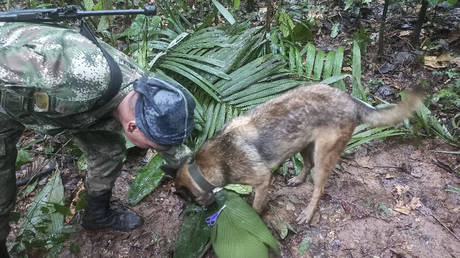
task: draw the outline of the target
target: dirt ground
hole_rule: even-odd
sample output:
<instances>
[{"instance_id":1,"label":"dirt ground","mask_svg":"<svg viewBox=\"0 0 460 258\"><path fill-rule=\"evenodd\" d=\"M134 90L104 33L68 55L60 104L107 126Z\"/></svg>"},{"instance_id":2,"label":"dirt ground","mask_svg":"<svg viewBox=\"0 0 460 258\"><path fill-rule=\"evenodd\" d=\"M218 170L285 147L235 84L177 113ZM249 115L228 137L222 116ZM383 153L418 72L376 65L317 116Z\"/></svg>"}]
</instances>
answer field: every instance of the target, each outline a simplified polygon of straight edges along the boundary
<instances>
[{"instance_id":1,"label":"dirt ground","mask_svg":"<svg viewBox=\"0 0 460 258\"><path fill-rule=\"evenodd\" d=\"M374 141L357 148L354 153L341 160L329 179L318 209L310 226L296 224L295 219L308 203L313 189L311 182L293 188L285 186L287 178L275 173L270 190L268 207L263 219L278 240L281 247L281 257L460 257L460 193L448 190L460 186L460 155L444 153L439 151L459 151L435 139L420 140L403 138L392 138L385 141ZM146 219L143 227L131 233L109 232L88 232L80 227L78 214L72 221L76 226L76 232L71 235L67 245L74 243L80 247L79 254L72 254L67 247L59 257L172 257L186 203L174 194L174 187L170 179L164 179L158 188L132 209L142 215ZM427 80L435 93L446 84L447 78L433 75L431 70L421 67L417 60L419 53L415 53L408 43L408 35L404 34L403 25L410 23L395 10L388 23L389 33L383 61L377 65L372 62L375 54L375 40L369 51L363 59L363 83L370 93L390 102L396 101L399 91L420 78ZM77 169L75 156L61 157L63 168L61 172L65 189L65 199L72 200L85 175ZM140 164L135 161L135 165L126 165L116 183L113 195L113 205L128 207L126 199L129 187L136 174L134 168ZM329 36L329 29L325 24L314 43L323 49L331 49L348 41L346 51L350 50L350 32L346 31L355 25L346 23L345 16L341 29L342 33L333 41ZM449 24L457 24L457 29L444 33L432 24L426 24L423 32L432 36L432 40L447 38L452 34L458 35L458 17L459 7L446 11L454 21ZM283 240L277 230L280 220L289 223L297 233L290 231ZM33 199L33 195L24 198L20 194L16 210L22 214ZM378 24L375 19L382 5L377 6L372 17L361 21L374 29L372 35L376 33ZM459 55L459 40L455 39L448 50ZM302 241L310 244L305 254L299 255L299 246ZM453 117L455 110L446 113L436 112L438 118ZM18 227L14 225L8 240L9 246L13 241ZM439 55L444 49L432 51L431 55ZM204 257L215 257L211 249ZM33 133L23 137L33 139ZM42 179L39 184L44 185L47 179Z\"/></svg>"},{"instance_id":2,"label":"dirt ground","mask_svg":"<svg viewBox=\"0 0 460 258\"><path fill-rule=\"evenodd\" d=\"M460 156L437 152L452 150L451 147L436 140L424 140L420 142L399 138L386 141L376 141L358 148L351 158L343 159L331 175L320 203L320 206L312 221L311 226L296 224L295 219L308 202L312 191L312 184L308 182L298 187L287 187L283 176L275 174L270 191L268 209L263 218L278 240L282 250L281 257L460 257L460 193L446 191L451 187L460 187L460 175L453 170L460 162ZM60 257L172 257L180 225L184 202L175 195L171 180L165 180L157 189L133 209L141 214L145 219L144 227L131 233L99 232L87 232L77 225L77 232L71 236L70 241L80 246L80 253L76 256L65 250ZM124 170L117 181L114 191L114 204L119 206L126 205L126 196L129 184L134 179L134 173ZM283 241L275 229L277 221L275 214L281 220L291 224L297 233L290 232ZM305 237L310 239L310 248L303 256L298 254L299 245ZM216 257L210 250L205 257Z\"/></svg>"}]
</instances>

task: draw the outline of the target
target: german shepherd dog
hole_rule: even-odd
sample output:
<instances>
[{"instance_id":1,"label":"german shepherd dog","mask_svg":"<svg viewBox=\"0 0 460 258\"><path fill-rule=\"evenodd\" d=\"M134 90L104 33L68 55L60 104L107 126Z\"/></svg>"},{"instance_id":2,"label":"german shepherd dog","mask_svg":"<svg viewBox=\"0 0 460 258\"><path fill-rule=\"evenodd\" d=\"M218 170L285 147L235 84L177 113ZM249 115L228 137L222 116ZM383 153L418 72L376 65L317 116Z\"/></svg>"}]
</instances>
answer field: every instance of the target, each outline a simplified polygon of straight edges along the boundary
<instances>
[{"instance_id":1,"label":"german shepherd dog","mask_svg":"<svg viewBox=\"0 0 460 258\"><path fill-rule=\"evenodd\" d=\"M338 161L340 155L346 146L356 126L364 124L374 127L397 124L411 115L422 101L424 93L420 87L408 91L406 99L396 105L380 109L376 109L338 89L322 84L314 84L295 88L275 98L228 122L214 137L203 144L196 154L194 161L183 165L177 173L175 184L179 195L191 197L202 206L211 205L215 200L211 189L233 183L253 185L255 193L253 207L260 215L263 210L269 184L272 174L272 169L280 165L290 157L300 152L305 162L302 172L288 181L288 185L296 186L304 182L311 169L314 186L313 194L308 205L297 218L297 223L309 223L317 206L330 173Z\"/></svg>"}]
</instances>

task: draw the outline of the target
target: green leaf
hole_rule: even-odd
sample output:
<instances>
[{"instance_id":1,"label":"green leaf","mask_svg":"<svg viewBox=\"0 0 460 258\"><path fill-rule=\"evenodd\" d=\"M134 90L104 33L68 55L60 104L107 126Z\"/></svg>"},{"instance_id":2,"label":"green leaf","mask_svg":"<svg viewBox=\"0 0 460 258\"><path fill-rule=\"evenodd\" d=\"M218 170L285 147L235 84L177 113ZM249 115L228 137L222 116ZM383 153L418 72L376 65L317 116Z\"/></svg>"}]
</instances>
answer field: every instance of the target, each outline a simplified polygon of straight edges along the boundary
<instances>
[{"instance_id":1,"label":"green leaf","mask_svg":"<svg viewBox=\"0 0 460 258\"><path fill-rule=\"evenodd\" d=\"M89 11L93 10L94 4L93 0L83 0L83 3L85 10Z\"/></svg>"},{"instance_id":2,"label":"green leaf","mask_svg":"<svg viewBox=\"0 0 460 258\"><path fill-rule=\"evenodd\" d=\"M277 232L278 232L281 239L285 239L288 234L289 230L290 230L295 233L297 233L293 227L287 222L283 220L281 220L276 214L275 217L275 221L274 226Z\"/></svg>"},{"instance_id":3,"label":"green leaf","mask_svg":"<svg viewBox=\"0 0 460 258\"><path fill-rule=\"evenodd\" d=\"M86 170L88 169L88 165L86 155L82 154L79 158L77 162L77 166L79 170Z\"/></svg>"},{"instance_id":4,"label":"green leaf","mask_svg":"<svg viewBox=\"0 0 460 258\"><path fill-rule=\"evenodd\" d=\"M235 20L231 13L220 3L216 0L212 0L213 4L217 7L218 10L231 25L233 25L235 22Z\"/></svg>"},{"instance_id":5,"label":"green leaf","mask_svg":"<svg viewBox=\"0 0 460 258\"><path fill-rule=\"evenodd\" d=\"M234 8L236 9L240 7L240 0L236 0L232 1L234 2Z\"/></svg>"},{"instance_id":6,"label":"green leaf","mask_svg":"<svg viewBox=\"0 0 460 258\"><path fill-rule=\"evenodd\" d=\"M314 73L313 80L320 80L322 72L323 69L325 52L321 50L319 50L316 55L314 67Z\"/></svg>"},{"instance_id":7,"label":"green leaf","mask_svg":"<svg viewBox=\"0 0 460 258\"><path fill-rule=\"evenodd\" d=\"M329 85L335 83L344 79L348 77L352 77L351 75L347 74L341 74L339 75L335 75L327 78L320 82L320 83L324 84L328 84Z\"/></svg>"},{"instance_id":8,"label":"green leaf","mask_svg":"<svg viewBox=\"0 0 460 258\"><path fill-rule=\"evenodd\" d=\"M303 159L299 152L293 158L292 156L291 161L293 165L295 172L295 176L299 175L301 172L303 168Z\"/></svg>"},{"instance_id":9,"label":"green leaf","mask_svg":"<svg viewBox=\"0 0 460 258\"><path fill-rule=\"evenodd\" d=\"M18 152L16 160L16 167L15 165L16 170L18 170L24 165L31 162L31 157L30 153L26 150L22 148L18 150Z\"/></svg>"},{"instance_id":10,"label":"green leaf","mask_svg":"<svg viewBox=\"0 0 460 258\"><path fill-rule=\"evenodd\" d=\"M129 140L124 131L122 132L125 140L125 147L127 151L129 149L135 147L137 146L135 145Z\"/></svg>"},{"instance_id":11,"label":"green leaf","mask_svg":"<svg viewBox=\"0 0 460 258\"><path fill-rule=\"evenodd\" d=\"M37 195L32 203L29 207L26 213L25 218L19 230L19 235L25 234L28 232L33 232L35 241L39 242L50 240L53 235L54 236L63 233L64 225L64 216L55 210L51 204L63 204L64 193L64 189L59 171L56 168L56 170L45 186ZM62 243L55 246L55 249L62 249Z\"/></svg>"},{"instance_id":12,"label":"green leaf","mask_svg":"<svg viewBox=\"0 0 460 258\"><path fill-rule=\"evenodd\" d=\"M367 125L361 125L356 127L353 135L346 147L345 150L349 150L360 145L368 142L373 140L386 138L392 136L403 135L408 133L408 131L403 129L394 128L389 126L385 127L380 127L369 129L367 129Z\"/></svg>"},{"instance_id":13,"label":"green leaf","mask_svg":"<svg viewBox=\"0 0 460 258\"><path fill-rule=\"evenodd\" d=\"M233 184L229 184L224 187L225 189L233 191L239 194L247 195L251 193L252 191L252 187L249 185Z\"/></svg>"},{"instance_id":14,"label":"green leaf","mask_svg":"<svg viewBox=\"0 0 460 258\"><path fill-rule=\"evenodd\" d=\"M219 98L213 91L214 86L208 81L200 75L186 66L173 62L169 61L165 61L159 66L161 67L175 72L187 78L199 86L217 101L220 101Z\"/></svg>"},{"instance_id":15,"label":"green leaf","mask_svg":"<svg viewBox=\"0 0 460 258\"><path fill-rule=\"evenodd\" d=\"M343 59L344 52L344 48L343 46L339 46L336 51L335 56L333 67L333 73L331 73L335 76L340 75L342 71ZM345 91L346 89L345 84L343 80L340 80L340 81L334 84L334 86L340 89Z\"/></svg>"},{"instance_id":16,"label":"green leaf","mask_svg":"<svg viewBox=\"0 0 460 258\"><path fill-rule=\"evenodd\" d=\"M220 114L222 108L222 104L221 103L217 103L213 111L213 116L211 120L211 124L209 129L207 138L211 138L214 134L216 132L216 128L218 117ZM225 108L224 106L223 108Z\"/></svg>"},{"instance_id":17,"label":"green leaf","mask_svg":"<svg viewBox=\"0 0 460 258\"><path fill-rule=\"evenodd\" d=\"M128 202L130 205L134 205L140 202L143 198L149 194L156 188L163 177L164 173L160 168L161 165L165 164L165 162L161 156L157 154L149 161L147 165L140 169L134 181L131 185L128 194Z\"/></svg>"},{"instance_id":18,"label":"green leaf","mask_svg":"<svg viewBox=\"0 0 460 258\"><path fill-rule=\"evenodd\" d=\"M332 74L333 67L335 58L335 53L334 51L330 51L327 56L326 59L324 66L323 75L323 79L329 78Z\"/></svg>"},{"instance_id":19,"label":"green leaf","mask_svg":"<svg viewBox=\"0 0 460 258\"><path fill-rule=\"evenodd\" d=\"M336 38L338 34L339 30L339 23L335 22L337 23L334 23L332 28L331 31L331 38Z\"/></svg>"},{"instance_id":20,"label":"green leaf","mask_svg":"<svg viewBox=\"0 0 460 258\"><path fill-rule=\"evenodd\" d=\"M310 43L308 43L306 53L307 53L306 64L306 77L309 78L311 77L311 72L312 74L314 64L315 62L316 50L314 45Z\"/></svg>"},{"instance_id":21,"label":"green leaf","mask_svg":"<svg viewBox=\"0 0 460 258\"><path fill-rule=\"evenodd\" d=\"M359 45L357 41L353 41L353 47L352 54L353 52L352 63L352 73L353 77L352 94L355 97L361 100L366 101L366 96L363 88L361 82L361 75L362 77L361 68L361 55Z\"/></svg>"},{"instance_id":22,"label":"green leaf","mask_svg":"<svg viewBox=\"0 0 460 258\"><path fill-rule=\"evenodd\" d=\"M302 57L299 50L296 47L295 49L296 59L296 63L297 73L300 77L303 73L303 65L302 61L303 63Z\"/></svg>"},{"instance_id":23,"label":"green leaf","mask_svg":"<svg viewBox=\"0 0 460 258\"><path fill-rule=\"evenodd\" d=\"M306 235L300 244L298 249L299 255L303 255L310 249L311 245L311 241L312 241L310 237Z\"/></svg>"},{"instance_id":24,"label":"green leaf","mask_svg":"<svg viewBox=\"0 0 460 258\"><path fill-rule=\"evenodd\" d=\"M388 216L392 216L392 212L391 211L387 206L385 203L382 202L378 204L377 210L384 213Z\"/></svg>"},{"instance_id":25,"label":"green leaf","mask_svg":"<svg viewBox=\"0 0 460 258\"><path fill-rule=\"evenodd\" d=\"M39 180L34 180L33 182L28 184L27 186L23 191L24 194L27 195L34 191L37 185L38 181Z\"/></svg>"},{"instance_id":26,"label":"green leaf","mask_svg":"<svg viewBox=\"0 0 460 258\"><path fill-rule=\"evenodd\" d=\"M216 225L212 228L211 239L214 250L218 257L268 257L268 250L265 245L269 246L275 253L279 254L280 250L277 242L260 217L238 194L230 191L222 190L216 194L216 199L219 206L227 205L220 215Z\"/></svg>"},{"instance_id":27,"label":"green leaf","mask_svg":"<svg viewBox=\"0 0 460 258\"><path fill-rule=\"evenodd\" d=\"M451 145L456 147L460 147L460 145L458 142L446 128L442 125L425 105L421 105L416 112L419 122L421 122L426 132L433 134L441 140Z\"/></svg>"},{"instance_id":28,"label":"green leaf","mask_svg":"<svg viewBox=\"0 0 460 258\"><path fill-rule=\"evenodd\" d=\"M206 217L210 215L208 210L204 208L198 206L194 204L191 204L186 207L184 219L182 223L173 256L175 258L195 258L202 257L203 253L207 251L208 247L208 243L210 239L211 227L208 226L205 221Z\"/></svg>"},{"instance_id":29,"label":"green leaf","mask_svg":"<svg viewBox=\"0 0 460 258\"><path fill-rule=\"evenodd\" d=\"M311 29L306 25L300 22L299 22L293 27L292 32L292 38L294 42L305 43L312 40L313 37Z\"/></svg>"},{"instance_id":30,"label":"green leaf","mask_svg":"<svg viewBox=\"0 0 460 258\"><path fill-rule=\"evenodd\" d=\"M296 53L295 55L296 50L294 46L290 46L289 51L289 68L292 72L293 71L296 69Z\"/></svg>"},{"instance_id":31,"label":"green leaf","mask_svg":"<svg viewBox=\"0 0 460 258\"><path fill-rule=\"evenodd\" d=\"M350 8L354 1L355 0L347 0L344 10L346 10Z\"/></svg>"}]
</instances>

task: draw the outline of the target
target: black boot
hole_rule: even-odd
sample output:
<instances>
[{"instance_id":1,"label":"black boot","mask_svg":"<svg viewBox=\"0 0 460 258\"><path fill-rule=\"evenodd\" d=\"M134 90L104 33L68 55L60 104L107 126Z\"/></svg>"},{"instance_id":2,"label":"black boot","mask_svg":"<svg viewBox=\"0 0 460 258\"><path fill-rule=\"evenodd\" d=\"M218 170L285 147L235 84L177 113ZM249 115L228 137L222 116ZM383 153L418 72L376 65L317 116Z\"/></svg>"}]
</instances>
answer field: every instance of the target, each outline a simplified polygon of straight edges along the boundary
<instances>
[{"instance_id":1,"label":"black boot","mask_svg":"<svg viewBox=\"0 0 460 258\"><path fill-rule=\"evenodd\" d=\"M111 191L95 196L87 193L86 198L86 206L84 214L82 221L82 225L85 229L89 230L93 230L108 229L120 231L131 231L135 229L143 224L143 218L137 214L133 212L129 211L125 211L113 210L109 208L109 203L111 196Z\"/></svg>"},{"instance_id":2,"label":"black boot","mask_svg":"<svg viewBox=\"0 0 460 258\"><path fill-rule=\"evenodd\" d=\"M0 240L0 258L9 258L9 257L6 245L6 240Z\"/></svg>"}]
</instances>

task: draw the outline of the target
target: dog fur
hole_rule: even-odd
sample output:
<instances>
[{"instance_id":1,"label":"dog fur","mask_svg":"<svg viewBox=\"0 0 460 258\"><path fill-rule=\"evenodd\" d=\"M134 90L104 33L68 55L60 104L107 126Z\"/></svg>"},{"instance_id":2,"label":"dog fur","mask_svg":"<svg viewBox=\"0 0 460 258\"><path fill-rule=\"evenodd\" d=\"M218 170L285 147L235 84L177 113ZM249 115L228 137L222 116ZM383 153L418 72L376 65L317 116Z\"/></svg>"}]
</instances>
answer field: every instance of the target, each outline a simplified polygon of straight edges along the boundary
<instances>
[{"instance_id":1,"label":"dog fur","mask_svg":"<svg viewBox=\"0 0 460 258\"><path fill-rule=\"evenodd\" d=\"M288 185L295 186L304 182L312 167L314 169L312 174L314 189L310 202L297 219L298 223L309 223L313 215L323 191L329 174L335 166L341 153L346 146L356 126L362 124L367 124L371 127L396 124L409 117L422 101L423 91L419 89L409 91L405 100L396 105L381 109L376 109L338 89L322 84L297 87L279 96L230 121L211 139L204 143L195 156L196 165L208 182L217 187L232 183L253 185L255 193L253 207L258 213L262 213L273 169L290 157L300 152L304 160L304 167L301 173L288 181ZM213 194L202 190L190 176L188 163L180 168L176 177L176 187L178 192L187 190L200 205L210 205L214 200Z\"/></svg>"}]
</instances>

